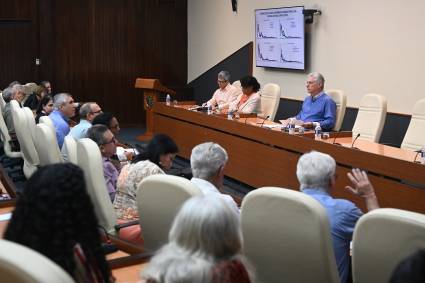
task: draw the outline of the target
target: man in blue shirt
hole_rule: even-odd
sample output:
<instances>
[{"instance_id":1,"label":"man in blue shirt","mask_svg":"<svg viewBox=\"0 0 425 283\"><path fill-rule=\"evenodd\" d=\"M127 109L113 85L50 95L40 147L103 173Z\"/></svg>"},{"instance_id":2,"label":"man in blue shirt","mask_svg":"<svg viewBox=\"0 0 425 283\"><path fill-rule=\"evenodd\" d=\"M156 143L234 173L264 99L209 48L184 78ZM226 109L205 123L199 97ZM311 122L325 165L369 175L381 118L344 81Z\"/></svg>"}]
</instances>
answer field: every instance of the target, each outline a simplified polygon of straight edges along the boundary
<instances>
[{"instance_id":1,"label":"man in blue shirt","mask_svg":"<svg viewBox=\"0 0 425 283\"><path fill-rule=\"evenodd\" d=\"M72 128L69 134L76 140L86 137L86 133L88 129L92 126L92 122L95 117L102 113L102 110L98 104L94 102L87 102L81 106L79 113L80 118L80 122L75 126Z\"/></svg>"},{"instance_id":2,"label":"man in blue shirt","mask_svg":"<svg viewBox=\"0 0 425 283\"><path fill-rule=\"evenodd\" d=\"M305 98L301 110L295 118L304 122L303 125L306 128L312 128L314 124L313 122L319 122L322 130L329 131L334 127L336 119L336 104L329 95L328 95L323 91L325 82L324 78L321 74L316 72L317 73L310 73L307 78L306 85L307 91L309 94L309 96Z\"/></svg>"},{"instance_id":3,"label":"man in blue shirt","mask_svg":"<svg viewBox=\"0 0 425 283\"><path fill-rule=\"evenodd\" d=\"M336 179L335 171L336 165L335 161L330 155L314 151L302 155L298 162L296 174L301 186L300 187L301 191L315 199L326 209L330 224L333 247L341 282L346 283L349 275L350 258L349 255L350 243L356 222L363 214L361 210L353 203L347 200L341 199L335 199L329 194L335 189ZM378 202L372 185L369 181L366 173L358 169L353 169L352 172L347 174L353 185L344 187L352 193L363 198L366 204L368 211L379 208Z\"/></svg>"},{"instance_id":4,"label":"man in blue shirt","mask_svg":"<svg viewBox=\"0 0 425 283\"><path fill-rule=\"evenodd\" d=\"M68 122L69 118L73 117L75 113L75 109L76 107L73 99L71 95L67 93L61 93L54 96L54 111L49 115L55 127L57 140L60 150L64 142L65 136L69 133L70 129Z\"/></svg>"}]
</instances>

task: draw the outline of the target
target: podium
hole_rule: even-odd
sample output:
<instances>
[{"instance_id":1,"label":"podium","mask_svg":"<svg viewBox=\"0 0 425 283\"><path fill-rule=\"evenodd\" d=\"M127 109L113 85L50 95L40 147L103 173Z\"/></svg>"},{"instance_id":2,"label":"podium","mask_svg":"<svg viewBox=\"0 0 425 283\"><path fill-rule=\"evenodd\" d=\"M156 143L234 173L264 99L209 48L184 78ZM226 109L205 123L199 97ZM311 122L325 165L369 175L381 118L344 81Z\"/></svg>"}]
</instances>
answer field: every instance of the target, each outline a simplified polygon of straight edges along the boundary
<instances>
[{"instance_id":1,"label":"podium","mask_svg":"<svg viewBox=\"0 0 425 283\"><path fill-rule=\"evenodd\" d=\"M146 132L142 135L138 136L137 139L141 141L146 141L152 138L154 133L153 108L158 100L158 96L162 93L170 94L171 95L175 95L175 91L172 90L162 85L158 79L153 79L137 78L135 84L135 88L142 89L144 93L143 105L146 112Z\"/></svg>"}]
</instances>

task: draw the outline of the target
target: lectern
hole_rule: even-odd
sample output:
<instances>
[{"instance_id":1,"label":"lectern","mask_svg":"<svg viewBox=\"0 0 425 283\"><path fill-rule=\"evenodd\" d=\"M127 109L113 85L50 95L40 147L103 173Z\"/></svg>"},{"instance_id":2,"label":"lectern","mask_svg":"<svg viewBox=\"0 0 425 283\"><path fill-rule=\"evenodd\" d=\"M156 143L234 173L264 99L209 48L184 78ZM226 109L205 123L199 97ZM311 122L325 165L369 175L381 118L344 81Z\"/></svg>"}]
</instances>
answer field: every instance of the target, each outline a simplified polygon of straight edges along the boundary
<instances>
[{"instance_id":1,"label":"lectern","mask_svg":"<svg viewBox=\"0 0 425 283\"><path fill-rule=\"evenodd\" d=\"M158 79L153 79L137 78L135 84L135 88L143 89L144 93L144 98L143 102L144 108L146 112L146 132L142 135L137 137L139 140L144 141L151 139L153 135L153 129L154 125L153 116L153 108L155 104L158 100L158 96L162 93L166 93L172 95L176 92L162 85Z\"/></svg>"}]
</instances>

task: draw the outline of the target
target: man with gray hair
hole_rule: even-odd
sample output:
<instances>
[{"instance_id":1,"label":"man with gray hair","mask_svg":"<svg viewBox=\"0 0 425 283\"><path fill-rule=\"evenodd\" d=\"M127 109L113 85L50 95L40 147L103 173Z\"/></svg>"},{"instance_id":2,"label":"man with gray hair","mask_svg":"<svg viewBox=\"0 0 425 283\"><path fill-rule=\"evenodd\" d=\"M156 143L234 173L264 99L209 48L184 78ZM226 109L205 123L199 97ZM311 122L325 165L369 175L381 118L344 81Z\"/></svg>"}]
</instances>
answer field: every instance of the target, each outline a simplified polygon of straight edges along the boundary
<instances>
[{"instance_id":1,"label":"man with gray hair","mask_svg":"<svg viewBox=\"0 0 425 283\"><path fill-rule=\"evenodd\" d=\"M71 95L67 93L59 93L54 98L54 106L53 104L54 111L48 115L53 123L55 127L56 131L56 135L59 147L61 149L64 142L65 136L69 133L70 129L68 122L69 118L73 117L75 113L76 106L73 99Z\"/></svg>"},{"instance_id":2,"label":"man with gray hair","mask_svg":"<svg viewBox=\"0 0 425 283\"><path fill-rule=\"evenodd\" d=\"M310 94L305 99L302 105L302 109L295 118L299 120L303 121L303 126L307 128L312 128L315 122L319 123L322 129L328 131L332 130L335 124L336 118L336 104L331 97L324 92L324 85L325 81L323 75L319 73L315 72L309 74L307 78L306 84L307 92Z\"/></svg>"},{"instance_id":3,"label":"man with gray hair","mask_svg":"<svg viewBox=\"0 0 425 283\"><path fill-rule=\"evenodd\" d=\"M353 203L347 200L341 199L334 199L330 194L336 187L336 177L335 172L336 166L336 162L330 155L314 151L301 155L298 161L296 174L300 184L300 190L315 199L326 209L330 224L333 246L341 282L346 282L349 275L349 270L350 260L349 255L350 243L356 222L363 214L361 210ZM364 199L368 212L379 207L379 205L372 185L370 182L366 173L358 169L354 169L347 175L353 185L345 187L348 191Z\"/></svg>"},{"instance_id":4,"label":"man with gray hair","mask_svg":"<svg viewBox=\"0 0 425 283\"><path fill-rule=\"evenodd\" d=\"M94 102L87 102L81 106L79 113L80 118L80 122L75 126L72 128L69 134L76 140L80 139L85 137L86 135L87 130L92 126L92 122L95 117L102 113L102 110L98 104Z\"/></svg>"},{"instance_id":5,"label":"man with gray hair","mask_svg":"<svg viewBox=\"0 0 425 283\"><path fill-rule=\"evenodd\" d=\"M193 147L190 159L191 166L193 177L190 181L193 183L202 191L204 195L209 195L223 198L229 206L239 212L239 210L236 203L231 196L220 193L219 188L222 188L224 179L224 169L228 159L227 151L218 144L211 142L206 142Z\"/></svg>"},{"instance_id":6,"label":"man with gray hair","mask_svg":"<svg viewBox=\"0 0 425 283\"><path fill-rule=\"evenodd\" d=\"M217 80L219 88L214 92L213 96L206 104L215 108L217 105L219 109L227 109L232 102L236 101L236 100L241 92L239 89L230 84L230 73L227 71L221 71L218 75L218 80Z\"/></svg>"},{"instance_id":7,"label":"man with gray hair","mask_svg":"<svg viewBox=\"0 0 425 283\"><path fill-rule=\"evenodd\" d=\"M24 87L19 84L15 84L11 87L9 87L4 90L2 94L3 98L6 103L4 109L3 117L10 134L14 139L15 135L15 129L12 117L10 101L12 100L16 100L19 104L20 106L25 96L24 91Z\"/></svg>"}]
</instances>

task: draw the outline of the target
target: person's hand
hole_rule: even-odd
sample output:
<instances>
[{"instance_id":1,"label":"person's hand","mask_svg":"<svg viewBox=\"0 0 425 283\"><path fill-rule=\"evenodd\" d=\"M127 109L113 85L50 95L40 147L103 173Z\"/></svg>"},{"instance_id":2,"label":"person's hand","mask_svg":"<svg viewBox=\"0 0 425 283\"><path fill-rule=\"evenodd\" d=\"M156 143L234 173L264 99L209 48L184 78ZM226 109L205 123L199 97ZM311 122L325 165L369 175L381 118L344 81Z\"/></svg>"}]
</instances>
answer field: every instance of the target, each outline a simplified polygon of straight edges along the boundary
<instances>
[{"instance_id":1,"label":"person's hand","mask_svg":"<svg viewBox=\"0 0 425 283\"><path fill-rule=\"evenodd\" d=\"M352 193L359 196L364 198L375 197L375 194L374 189L368 178L367 173L359 169L355 168L356 169L352 169L352 173L347 173L347 175L350 180L352 184L352 186L346 186L345 188Z\"/></svg>"},{"instance_id":2,"label":"person's hand","mask_svg":"<svg viewBox=\"0 0 425 283\"><path fill-rule=\"evenodd\" d=\"M301 125L305 128L312 128L313 126L313 122L305 122Z\"/></svg>"},{"instance_id":3,"label":"person's hand","mask_svg":"<svg viewBox=\"0 0 425 283\"><path fill-rule=\"evenodd\" d=\"M134 153L127 151L124 152L124 153L127 159L128 160L132 160L134 156Z\"/></svg>"}]
</instances>

